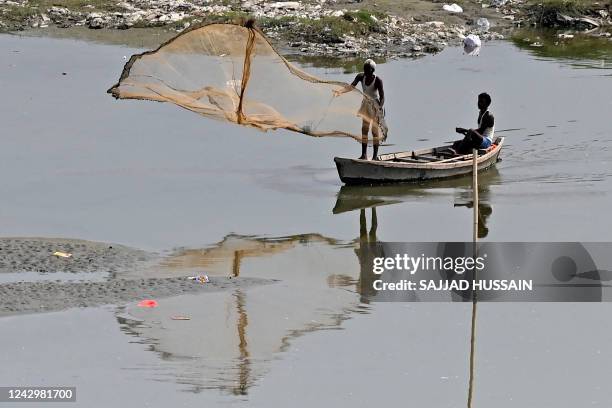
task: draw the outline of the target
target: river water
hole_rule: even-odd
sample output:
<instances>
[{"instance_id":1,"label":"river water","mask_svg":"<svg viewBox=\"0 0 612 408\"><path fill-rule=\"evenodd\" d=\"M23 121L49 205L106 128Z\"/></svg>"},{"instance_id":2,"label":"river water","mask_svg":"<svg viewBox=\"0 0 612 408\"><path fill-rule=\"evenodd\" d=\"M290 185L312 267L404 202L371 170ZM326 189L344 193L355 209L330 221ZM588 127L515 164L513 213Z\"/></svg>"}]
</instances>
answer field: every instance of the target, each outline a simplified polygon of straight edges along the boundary
<instances>
[{"instance_id":1,"label":"river water","mask_svg":"<svg viewBox=\"0 0 612 408\"><path fill-rule=\"evenodd\" d=\"M360 266L354 248L360 236L385 241L463 241L471 239L470 179L394 187L342 187L333 165L332 156L358 156L360 146L351 140L315 139L282 131L265 133L210 121L171 105L136 101L116 101L104 92L116 81L126 58L138 49L73 40L1 35L0 116L2 126L0 158L0 220L3 236L69 237L119 243L160 252L180 248L156 274L165 276L185 270L280 279L280 284L244 291L171 298L150 314L129 305L0 318L2 354L0 384L77 385L81 406L212 406L358 406L410 404L441 407L466 406L470 308L465 304L370 303L360 292ZM500 164L480 177L483 225L479 237L492 241L610 241L612 192L611 57L605 53L569 58L518 42L487 43L478 57L468 57L452 47L435 56L380 64L377 70L386 83L389 137L385 152L436 145L454 139L453 128L476 126L476 95L484 90L492 94L497 134L507 136ZM480 308L475 406L611 406L612 394L607 383L612 368L608 304L486 304ZM349 81L353 76L337 68L307 67L315 75ZM191 315L191 322L168 321L169 311Z\"/></svg>"}]
</instances>

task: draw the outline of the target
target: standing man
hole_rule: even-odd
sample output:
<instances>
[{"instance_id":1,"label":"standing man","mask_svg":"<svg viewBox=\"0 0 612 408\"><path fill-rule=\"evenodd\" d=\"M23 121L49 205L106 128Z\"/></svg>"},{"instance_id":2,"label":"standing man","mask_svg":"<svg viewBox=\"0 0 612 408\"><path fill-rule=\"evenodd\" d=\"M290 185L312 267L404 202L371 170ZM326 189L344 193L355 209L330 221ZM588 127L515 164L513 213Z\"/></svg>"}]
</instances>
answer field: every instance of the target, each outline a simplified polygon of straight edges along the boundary
<instances>
[{"instance_id":1,"label":"standing man","mask_svg":"<svg viewBox=\"0 0 612 408\"><path fill-rule=\"evenodd\" d=\"M357 114L362 118L362 154L358 159L367 160L367 146L368 134L371 128L373 139L373 155L372 160L378 160L378 149L381 139L380 128L382 117L382 108L384 105L385 99L382 79L374 74L376 68L376 64L372 59L368 59L364 62L363 69L363 73L358 73L348 89L338 91L334 90L334 97L355 88L359 82L362 86L362 90L365 95L360 108ZM377 104L377 106L372 105Z\"/></svg>"},{"instance_id":2,"label":"standing man","mask_svg":"<svg viewBox=\"0 0 612 408\"><path fill-rule=\"evenodd\" d=\"M453 143L451 150L458 154L468 154L474 149L486 149L492 145L494 136L494 130L495 126L494 117L489 111L489 107L491 103L491 98L489 94L485 93L480 93L478 97L477 105L479 110L478 121L478 129L472 129L456 128L456 132L465 135L463 139Z\"/></svg>"}]
</instances>

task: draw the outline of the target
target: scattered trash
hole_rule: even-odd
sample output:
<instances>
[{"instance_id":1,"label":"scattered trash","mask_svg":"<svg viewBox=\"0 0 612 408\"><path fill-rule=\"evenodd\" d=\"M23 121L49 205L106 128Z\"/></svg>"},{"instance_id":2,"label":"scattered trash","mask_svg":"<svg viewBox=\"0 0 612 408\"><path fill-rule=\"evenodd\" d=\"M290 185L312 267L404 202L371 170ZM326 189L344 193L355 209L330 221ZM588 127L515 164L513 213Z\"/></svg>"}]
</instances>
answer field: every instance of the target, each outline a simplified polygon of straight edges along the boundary
<instances>
[{"instance_id":1,"label":"scattered trash","mask_svg":"<svg viewBox=\"0 0 612 408\"><path fill-rule=\"evenodd\" d=\"M206 283L208 283L210 280L208 276L206 275L198 275L200 276L196 276L188 277L189 280L193 280L203 284Z\"/></svg>"},{"instance_id":2,"label":"scattered trash","mask_svg":"<svg viewBox=\"0 0 612 408\"><path fill-rule=\"evenodd\" d=\"M454 3L450 5L444 4L443 6L443 10L454 13L462 13L463 11L462 7L455 3Z\"/></svg>"},{"instance_id":3,"label":"scattered trash","mask_svg":"<svg viewBox=\"0 0 612 408\"><path fill-rule=\"evenodd\" d=\"M72 256L72 254L70 253L58 251L57 251L53 253L54 256L62 258L71 258Z\"/></svg>"},{"instance_id":4,"label":"scattered trash","mask_svg":"<svg viewBox=\"0 0 612 408\"><path fill-rule=\"evenodd\" d=\"M177 320L182 321L191 320L190 317L184 316L171 316L172 321L173 320Z\"/></svg>"},{"instance_id":5,"label":"scattered trash","mask_svg":"<svg viewBox=\"0 0 612 408\"><path fill-rule=\"evenodd\" d=\"M468 55L473 56L479 56L480 49L482 44L480 38L476 35L470 34L463 39L464 52Z\"/></svg>"},{"instance_id":6,"label":"scattered trash","mask_svg":"<svg viewBox=\"0 0 612 408\"><path fill-rule=\"evenodd\" d=\"M158 306L158 305L157 301L150 299L147 299L140 301L138 304L139 307L153 308Z\"/></svg>"},{"instance_id":7,"label":"scattered trash","mask_svg":"<svg viewBox=\"0 0 612 408\"><path fill-rule=\"evenodd\" d=\"M570 39L574 38L574 36L573 34L569 34L561 33L562 34L558 34L558 38L563 39Z\"/></svg>"},{"instance_id":8,"label":"scattered trash","mask_svg":"<svg viewBox=\"0 0 612 408\"><path fill-rule=\"evenodd\" d=\"M506 4L507 2L507 0L492 0L491 4L495 7L500 7Z\"/></svg>"},{"instance_id":9,"label":"scattered trash","mask_svg":"<svg viewBox=\"0 0 612 408\"><path fill-rule=\"evenodd\" d=\"M582 16L584 17L577 18L576 20L579 25L586 25L586 26L595 28L600 26L600 23L596 20L588 17Z\"/></svg>"},{"instance_id":10,"label":"scattered trash","mask_svg":"<svg viewBox=\"0 0 612 408\"><path fill-rule=\"evenodd\" d=\"M484 18L480 18L476 21L476 25L481 29L485 31L488 31L490 27L490 23L487 18L482 17Z\"/></svg>"}]
</instances>

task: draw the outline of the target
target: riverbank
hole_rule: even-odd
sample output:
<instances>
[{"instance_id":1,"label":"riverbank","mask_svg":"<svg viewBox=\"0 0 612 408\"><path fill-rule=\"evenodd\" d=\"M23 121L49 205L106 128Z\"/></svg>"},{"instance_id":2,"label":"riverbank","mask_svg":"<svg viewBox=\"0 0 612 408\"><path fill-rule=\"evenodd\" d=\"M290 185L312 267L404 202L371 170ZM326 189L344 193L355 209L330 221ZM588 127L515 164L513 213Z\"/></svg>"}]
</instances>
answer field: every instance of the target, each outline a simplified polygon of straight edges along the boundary
<instances>
[{"instance_id":1,"label":"riverbank","mask_svg":"<svg viewBox=\"0 0 612 408\"><path fill-rule=\"evenodd\" d=\"M301 1L267 2L252 0L239 2L187 0L133 0L116 3L103 0L71 0L60 6L48 0L0 0L0 30L7 32L35 29L83 27L94 30L106 29L117 30L156 28L171 36L196 24L219 22L234 22L250 17L255 17L260 28L274 41L276 46L292 53L308 56L361 57L415 57L438 52L448 45L457 45L467 34L478 34L483 41L504 38L513 27L535 24L561 25L581 29L610 25L609 5L594 3L590 7L572 8L565 5L555 7L552 2L536 5L524 0L479 0L461 1L460 5L418 0L403 1L391 0L355 2L351 0L331 1ZM574 17L585 12L589 17Z\"/></svg>"}]
</instances>

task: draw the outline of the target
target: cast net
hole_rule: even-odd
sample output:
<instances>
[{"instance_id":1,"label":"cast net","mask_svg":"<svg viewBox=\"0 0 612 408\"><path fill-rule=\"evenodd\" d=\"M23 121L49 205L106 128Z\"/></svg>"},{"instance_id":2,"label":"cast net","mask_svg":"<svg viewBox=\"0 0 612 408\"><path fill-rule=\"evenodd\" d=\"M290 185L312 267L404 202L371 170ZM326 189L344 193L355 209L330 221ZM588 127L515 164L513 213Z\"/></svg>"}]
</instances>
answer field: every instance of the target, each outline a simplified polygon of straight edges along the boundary
<instances>
[{"instance_id":1,"label":"cast net","mask_svg":"<svg viewBox=\"0 0 612 408\"><path fill-rule=\"evenodd\" d=\"M385 140L387 132L382 110L376 100L343 82L322 80L299 69L290 63L275 50L262 32L251 24L209 24L188 30L163 44L156 50L133 55L123 69L119 82L107 91L117 98L170 102L206 117L264 130L283 129L316 137L329 136L350 137L362 141L362 121L369 121L372 127L379 130L380 139Z\"/></svg>"}]
</instances>

